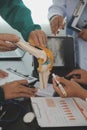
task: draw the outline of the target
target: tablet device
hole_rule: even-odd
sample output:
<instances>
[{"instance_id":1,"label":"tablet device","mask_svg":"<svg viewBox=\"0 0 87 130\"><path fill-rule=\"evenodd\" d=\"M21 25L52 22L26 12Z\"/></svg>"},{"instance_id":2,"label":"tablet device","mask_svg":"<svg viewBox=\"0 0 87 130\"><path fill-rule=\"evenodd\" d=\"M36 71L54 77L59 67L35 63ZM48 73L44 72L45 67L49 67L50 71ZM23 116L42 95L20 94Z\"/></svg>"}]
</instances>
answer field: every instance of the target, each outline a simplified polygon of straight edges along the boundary
<instances>
[{"instance_id":1,"label":"tablet device","mask_svg":"<svg viewBox=\"0 0 87 130\"><path fill-rule=\"evenodd\" d=\"M54 59L54 63L53 67L57 67L68 68L74 68L75 66L75 56L74 45L74 41L73 37L69 36L48 36L48 39L47 46L53 53Z\"/></svg>"}]
</instances>

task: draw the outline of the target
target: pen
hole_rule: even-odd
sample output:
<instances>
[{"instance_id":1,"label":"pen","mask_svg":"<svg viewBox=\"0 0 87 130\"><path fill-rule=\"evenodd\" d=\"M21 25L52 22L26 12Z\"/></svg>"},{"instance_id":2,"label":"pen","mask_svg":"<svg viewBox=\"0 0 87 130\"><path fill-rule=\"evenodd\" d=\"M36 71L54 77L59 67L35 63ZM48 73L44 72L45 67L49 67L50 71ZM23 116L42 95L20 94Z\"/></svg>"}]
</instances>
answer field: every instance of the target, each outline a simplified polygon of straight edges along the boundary
<instances>
[{"instance_id":1,"label":"pen","mask_svg":"<svg viewBox=\"0 0 87 130\"><path fill-rule=\"evenodd\" d=\"M63 84L59 84L61 83L57 80L56 79L56 75L53 73L52 75L56 82L62 93L66 98L67 94L65 90L62 85Z\"/></svg>"},{"instance_id":2,"label":"pen","mask_svg":"<svg viewBox=\"0 0 87 130\"><path fill-rule=\"evenodd\" d=\"M69 80L73 78L75 78L80 79L81 77L81 75L79 74L74 74L72 75L64 77Z\"/></svg>"},{"instance_id":3,"label":"pen","mask_svg":"<svg viewBox=\"0 0 87 130\"><path fill-rule=\"evenodd\" d=\"M8 111L4 111L0 116L0 121L6 113Z\"/></svg>"},{"instance_id":4,"label":"pen","mask_svg":"<svg viewBox=\"0 0 87 130\"><path fill-rule=\"evenodd\" d=\"M66 16L63 20L63 24L62 22L63 25L66 24ZM57 33L59 33L62 29L63 28L58 28Z\"/></svg>"}]
</instances>

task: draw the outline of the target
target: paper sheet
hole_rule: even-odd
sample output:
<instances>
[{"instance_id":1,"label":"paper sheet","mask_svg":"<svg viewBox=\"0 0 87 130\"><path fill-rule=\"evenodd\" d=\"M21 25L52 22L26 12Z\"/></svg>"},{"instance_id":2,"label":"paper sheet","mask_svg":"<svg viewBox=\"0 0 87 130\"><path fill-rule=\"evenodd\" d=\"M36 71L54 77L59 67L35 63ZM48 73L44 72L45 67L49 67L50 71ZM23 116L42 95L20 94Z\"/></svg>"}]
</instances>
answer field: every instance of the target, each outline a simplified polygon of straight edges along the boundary
<instances>
[{"instance_id":1,"label":"paper sheet","mask_svg":"<svg viewBox=\"0 0 87 130\"><path fill-rule=\"evenodd\" d=\"M43 89L40 89L40 82L36 82L36 84L34 85L37 89L38 87L38 90L36 94L38 96L45 97L49 97L53 96L54 92L55 92L53 86L53 85L48 83L47 87Z\"/></svg>"},{"instance_id":2,"label":"paper sheet","mask_svg":"<svg viewBox=\"0 0 87 130\"><path fill-rule=\"evenodd\" d=\"M8 77L2 78L4 79L0 78L0 85L2 85L8 82L14 81L17 80L27 79L29 83L31 83L37 80L38 79L31 76L30 77L29 79L27 78L22 77L18 75L14 72L11 72L6 69L2 69L5 71L9 74Z\"/></svg>"},{"instance_id":3,"label":"paper sheet","mask_svg":"<svg viewBox=\"0 0 87 130\"><path fill-rule=\"evenodd\" d=\"M56 127L73 126L87 126L87 102L84 101L78 98L69 98L53 97L33 97L32 99L31 97L32 106L34 110L36 117L38 123L40 127Z\"/></svg>"}]
</instances>

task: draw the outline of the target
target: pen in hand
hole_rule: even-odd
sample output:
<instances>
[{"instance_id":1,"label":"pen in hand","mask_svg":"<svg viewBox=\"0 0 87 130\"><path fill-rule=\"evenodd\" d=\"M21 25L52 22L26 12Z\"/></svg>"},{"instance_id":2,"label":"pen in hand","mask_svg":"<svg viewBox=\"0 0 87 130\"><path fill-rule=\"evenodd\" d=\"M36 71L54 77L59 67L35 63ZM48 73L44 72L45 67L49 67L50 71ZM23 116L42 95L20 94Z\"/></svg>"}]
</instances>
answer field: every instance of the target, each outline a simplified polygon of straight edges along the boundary
<instances>
[{"instance_id":1,"label":"pen in hand","mask_svg":"<svg viewBox=\"0 0 87 130\"><path fill-rule=\"evenodd\" d=\"M56 79L56 75L53 73L52 75L56 82L62 93L66 98L67 94L65 90L62 85L63 84L59 84L61 83Z\"/></svg>"},{"instance_id":2,"label":"pen in hand","mask_svg":"<svg viewBox=\"0 0 87 130\"><path fill-rule=\"evenodd\" d=\"M63 25L66 24L66 16L63 20L63 24L62 22ZM63 28L58 28L57 33L59 33L62 29Z\"/></svg>"}]
</instances>

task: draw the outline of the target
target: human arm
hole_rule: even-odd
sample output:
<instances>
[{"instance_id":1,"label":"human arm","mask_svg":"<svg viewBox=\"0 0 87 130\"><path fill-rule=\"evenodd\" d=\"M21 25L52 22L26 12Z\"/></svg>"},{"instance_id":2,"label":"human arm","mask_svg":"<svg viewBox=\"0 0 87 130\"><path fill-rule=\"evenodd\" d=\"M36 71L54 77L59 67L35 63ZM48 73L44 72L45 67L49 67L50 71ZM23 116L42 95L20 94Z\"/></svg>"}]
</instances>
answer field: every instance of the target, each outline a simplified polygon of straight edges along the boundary
<instances>
[{"instance_id":1,"label":"human arm","mask_svg":"<svg viewBox=\"0 0 87 130\"><path fill-rule=\"evenodd\" d=\"M2 5L0 11L1 17L9 24L15 29L17 29L23 36L25 40L28 40L28 36L31 31L35 29L40 29L40 26L35 24L34 23L31 16L31 11L26 7L22 1L23 0L3 0ZM9 9L8 7L9 5Z\"/></svg>"},{"instance_id":2,"label":"human arm","mask_svg":"<svg viewBox=\"0 0 87 130\"><path fill-rule=\"evenodd\" d=\"M28 84L27 80L16 80L18 81L14 81L9 83L4 84L0 89L0 92L1 90L3 94L1 95L2 97L2 99L0 99L1 100L4 100L18 98L22 97L25 98L25 97L28 98L34 96L35 96L35 94L37 90L36 88L32 88L26 87Z\"/></svg>"},{"instance_id":3,"label":"human arm","mask_svg":"<svg viewBox=\"0 0 87 130\"><path fill-rule=\"evenodd\" d=\"M15 29L19 31L22 35L24 39L24 40L29 41L29 40L32 36L31 37L32 33L33 33L33 38L32 38L34 42L38 44L36 45L41 44L41 45L43 44L46 44L46 42L45 39L46 39L46 36L44 32L40 30L42 29L41 28L40 25L36 24L34 24L31 14L31 10L25 6L23 2L21 1L23 0L3 0L2 3L2 5L0 11L1 17L9 24ZM38 32L36 31L37 29L38 31ZM8 7L9 5L9 9ZM34 32L32 32L33 30ZM45 42L45 43L44 42L44 40Z\"/></svg>"},{"instance_id":4,"label":"human arm","mask_svg":"<svg viewBox=\"0 0 87 130\"><path fill-rule=\"evenodd\" d=\"M9 51L14 50L18 47L14 44L10 42L18 42L20 38L16 35L14 34L0 33L0 51L4 52L5 51Z\"/></svg>"},{"instance_id":5,"label":"human arm","mask_svg":"<svg viewBox=\"0 0 87 130\"><path fill-rule=\"evenodd\" d=\"M87 96L87 90L83 88L77 83L71 80L71 81L68 80L62 77L56 77L56 78L63 86L67 94L66 98L67 97L78 97L84 100L86 100ZM52 79L53 83L53 87L55 90L61 97L65 97L62 93L60 89L57 85L54 78Z\"/></svg>"},{"instance_id":6,"label":"human arm","mask_svg":"<svg viewBox=\"0 0 87 130\"><path fill-rule=\"evenodd\" d=\"M83 69L78 69L74 70L67 75L66 78L72 77L70 78L73 79L75 82L87 85L87 71ZM79 77L78 78L78 76L79 76Z\"/></svg>"},{"instance_id":7,"label":"human arm","mask_svg":"<svg viewBox=\"0 0 87 130\"><path fill-rule=\"evenodd\" d=\"M59 28L63 29L64 27L64 25L60 23L63 23L63 19L66 15L66 4L65 0L61 0L61 2L58 0L53 0L53 2L51 6L49 7L48 12L48 18L50 22L51 29L53 34L56 34L58 29Z\"/></svg>"},{"instance_id":8,"label":"human arm","mask_svg":"<svg viewBox=\"0 0 87 130\"><path fill-rule=\"evenodd\" d=\"M50 25L52 33L55 35L60 32L61 29L64 29L65 23L64 19L66 19L62 16L53 16L50 20ZM64 22L63 23L63 21L64 21Z\"/></svg>"}]
</instances>

